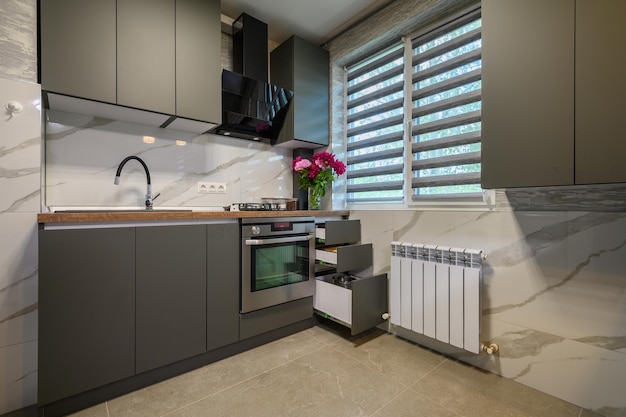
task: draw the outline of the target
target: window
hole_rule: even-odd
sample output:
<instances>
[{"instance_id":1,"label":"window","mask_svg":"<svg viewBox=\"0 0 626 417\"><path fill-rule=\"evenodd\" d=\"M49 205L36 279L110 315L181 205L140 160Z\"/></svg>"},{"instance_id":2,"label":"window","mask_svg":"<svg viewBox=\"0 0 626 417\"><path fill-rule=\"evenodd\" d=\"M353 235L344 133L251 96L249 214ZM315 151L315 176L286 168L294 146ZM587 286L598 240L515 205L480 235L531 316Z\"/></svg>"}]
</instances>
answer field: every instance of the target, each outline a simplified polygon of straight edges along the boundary
<instances>
[{"instance_id":1,"label":"window","mask_svg":"<svg viewBox=\"0 0 626 417\"><path fill-rule=\"evenodd\" d=\"M348 70L348 114L347 118L348 152L348 201L403 201L404 135L404 49L402 44L398 44L374 54L371 58L361 62Z\"/></svg>"},{"instance_id":2,"label":"window","mask_svg":"<svg viewBox=\"0 0 626 417\"><path fill-rule=\"evenodd\" d=\"M348 90L347 106L348 202L416 202L425 200L446 198L479 199L482 195L480 183L481 77L481 29L480 10L474 10L429 31L374 53L367 59L349 66L347 70ZM406 68L405 63L410 63L410 68Z\"/></svg>"}]
</instances>

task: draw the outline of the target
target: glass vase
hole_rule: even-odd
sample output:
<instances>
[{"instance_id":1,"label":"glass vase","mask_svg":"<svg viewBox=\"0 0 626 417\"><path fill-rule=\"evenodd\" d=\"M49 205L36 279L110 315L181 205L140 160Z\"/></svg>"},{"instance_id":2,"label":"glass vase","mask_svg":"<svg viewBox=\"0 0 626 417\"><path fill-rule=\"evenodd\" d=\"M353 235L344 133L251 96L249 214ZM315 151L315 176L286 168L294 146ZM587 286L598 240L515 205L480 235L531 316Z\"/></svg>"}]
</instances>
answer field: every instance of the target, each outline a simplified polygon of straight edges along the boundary
<instances>
[{"instance_id":1,"label":"glass vase","mask_svg":"<svg viewBox=\"0 0 626 417\"><path fill-rule=\"evenodd\" d=\"M312 188L308 188L308 209L311 210L318 210L320 209L321 201L321 195L317 192L315 192Z\"/></svg>"}]
</instances>

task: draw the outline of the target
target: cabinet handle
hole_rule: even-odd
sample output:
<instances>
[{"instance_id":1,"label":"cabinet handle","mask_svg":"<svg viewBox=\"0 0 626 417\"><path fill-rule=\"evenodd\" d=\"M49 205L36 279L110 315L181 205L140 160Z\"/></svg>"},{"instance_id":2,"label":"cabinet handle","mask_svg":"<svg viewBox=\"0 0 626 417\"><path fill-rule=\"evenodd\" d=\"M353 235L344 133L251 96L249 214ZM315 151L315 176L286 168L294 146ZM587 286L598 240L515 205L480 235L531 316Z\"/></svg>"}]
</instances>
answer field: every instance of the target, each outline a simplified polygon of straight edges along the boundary
<instances>
[{"instance_id":1,"label":"cabinet handle","mask_svg":"<svg viewBox=\"0 0 626 417\"><path fill-rule=\"evenodd\" d=\"M249 246L265 245L269 244L294 242L311 240L313 236L307 235L308 236L296 237L291 237L271 239L251 239L245 240L245 244Z\"/></svg>"}]
</instances>

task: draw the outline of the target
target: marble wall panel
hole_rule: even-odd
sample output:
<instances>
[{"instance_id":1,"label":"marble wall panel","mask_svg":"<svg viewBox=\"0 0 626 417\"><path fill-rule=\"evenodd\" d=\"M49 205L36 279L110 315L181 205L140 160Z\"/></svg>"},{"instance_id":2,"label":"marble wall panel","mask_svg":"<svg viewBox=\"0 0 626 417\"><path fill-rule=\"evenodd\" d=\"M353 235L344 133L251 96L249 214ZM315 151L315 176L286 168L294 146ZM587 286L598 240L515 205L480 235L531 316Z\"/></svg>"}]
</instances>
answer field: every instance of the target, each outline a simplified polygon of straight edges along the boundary
<instances>
[{"instance_id":1,"label":"marble wall panel","mask_svg":"<svg viewBox=\"0 0 626 417\"><path fill-rule=\"evenodd\" d=\"M626 213L576 212L452 212L408 211L353 211L350 218L361 218L364 242L374 244L374 271L389 272L391 240L480 249L488 255L483 271L483 320L482 341L496 341L502 349L496 356L476 355L463 352L403 329L392 326L391 331L478 366L609 417L626 415L626 403L621 386L626 386L626 240Z\"/></svg>"},{"instance_id":2,"label":"marble wall panel","mask_svg":"<svg viewBox=\"0 0 626 417\"><path fill-rule=\"evenodd\" d=\"M41 161L40 130L41 120L40 109L40 89L37 84L0 78L0 104L4 111L6 103L13 102L19 103L24 109L18 112L3 111L0 117L0 197L0 248L0 345L0 415L36 402L37 396L37 336L38 264L36 215L40 207L40 167Z\"/></svg>"},{"instance_id":3,"label":"marble wall panel","mask_svg":"<svg viewBox=\"0 0 626 417\"><path fill-rule=\"evenodd\" d=\"M46 157L46 205L55 207L72 206L133 206L142 207L146 190L146 176L140 164L131 160L123 167L120 184L116 187L113 182L118 165L126 156L135 155L143 159L150 169L153 194L161 194L155 201L155 206L218 208L236 202L260 201L263 197L290 197L292 176L290 150L239 139L207 134L200 136L139 125L67 113L50 111L46 131L45 153ZM197 181L226 183L226 194L201 194L197 192ZM154 143L144 143L144 136L154 137Z\"/></svg>"}]
</instances>

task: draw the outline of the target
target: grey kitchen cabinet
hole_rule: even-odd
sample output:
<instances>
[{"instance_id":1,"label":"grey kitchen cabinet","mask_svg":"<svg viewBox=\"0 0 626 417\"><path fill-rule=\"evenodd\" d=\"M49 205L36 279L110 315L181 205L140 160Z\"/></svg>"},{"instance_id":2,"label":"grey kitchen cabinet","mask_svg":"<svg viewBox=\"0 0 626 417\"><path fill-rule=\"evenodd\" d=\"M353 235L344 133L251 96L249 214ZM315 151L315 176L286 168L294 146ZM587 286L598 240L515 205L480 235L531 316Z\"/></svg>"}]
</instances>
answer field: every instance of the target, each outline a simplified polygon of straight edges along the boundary
<instances>
[{"instance_id":1,"label":"grey kitchen cabinet","mask_svg":"<svg viewBox=\"0 0 626 417\"><path fill-rule=\"evenodd\" d=\"M624 110L623 98L626 94L626 79L623 72L626 67L626 56L623 52L623 43L626 38L626 27L623 20L626 15L626 3L622 0L604 0L600 2L592 0L576 0L576 145L575 150L576 184L593 184L626 182L626 165L623 158L626 153L626 136L622 122Z\"/></svg>"},{"instance_id":2,"label":"grey kitchen cabinet","mask_svg":"<svg viewBox=\"0 0 626 417\"><path fill-rule=\"evenodd\" d=\"M81 0L41 0L40 5L40 34L41 46L40 71L42 89L49 91L111 103L116 103L116 0L85 1Z\"/></svg>"},{"instance_id":3,"label":"grey kitchen cabinet","mask_svg":"<svg viewBox=\"0 0 626 417\"><path fill-rule=\"evenodd\" d=\"M207 336L206 347L207 351L239 341L239 247L240 243L239 234L239 227L237 223L207 224L207 250L206 254L207 282Z\"/></svg>"},{"instance_id":4,"label":"grey kitchen cabinet","mask_svg":"<svg viewBox=\"0 0 626 417\"><path fill-rule=\"evenodd\" d=\"M220 0L176 0L176 114L180 116L198 120L220 122L222 117L221 108L221 33Z\"/></svg>"},{"instance_id":5,"label":"grey kitchen cabinet","mask_svg":"<svg viewBox=\"0 0 626 417\"><path fill-rule=\"evenodd\" d=\"M574 0L482 0L482 7L482 184L483 188L570 185L574 182Z\"/></svg>"},{"instance_id":6,"label":"grey kitchen cabinet","mask_svg":"<svg viewBox=\"0 0 626 417\"><path fill-rule=\"evenodd\" d=\"M329 144L329 56L326 50L303 39L294 35L272 51L270 59L270 77L273 84L292 90L294 94L283 128L280 133L277 141L277 145L289 143L290 147L321 147ZM293 140L300 141L293 145Z\"/></svg>"},{"instance_id":7,"label":"grey kitchen cabinet","mask_svg":"<svg viewBox=\"0 0 626 417\"><path fill-rule=\"evenodd\" d=\"M169 114L175 114L176 92L176 0L117 0L117 104Z\"/></svg>"},{"instance_id":8,"label":"grey kitchen cabinet","mask_svg":"<svg viewBox=\"0 0 626 417\"><path fill-rule=\"evenodd\" d=\"M618 51L626 33L619 19L626 13L626 4L619 0L596 2L592 0L484 0L482 4L483 32L482 59L482 188L496 188L592 184L626 182L626 168L620 157L626 150L626 142L620 124L620 98L626 91L626 82L620 73L626 60Z\"/></svg>"},{"instance_id":9,"label":"grey kitchen cabinet","mask_svg":"<svg viewBox=\"0 0 626 417\"><path fill-rule=\"evenodd\" d=\"M206 349L206 316L207 236L206 225L183 225L179 226L136 227L136 372L139 373L204 353Z\"/></svg>"},{"instance_id":10,"label":"grey kitchen cabinet","mask_svg":"<svg viewBox=\"0 0 626 417\"><path fill-rule=\"evenodd\" d=\"M82 98L206 122L218 123L221 119L221 62L219 58L221 49L220 0L105 0L96 2L47 0L41 0L41 81L43 91Z\"/></svg>"},{"instance_id":11,"label":"grey kitchen cabinet","mask_svg":"<svg viewBox=\"0 0 626 417\"><path fill-rule=\"evenodd\" d=\"M132 376L135 372L135 229L130 227L117 228L68 230L39 230L39 280L38 401L40 405L47 404Z\"/></svg>"}]
</instances>

